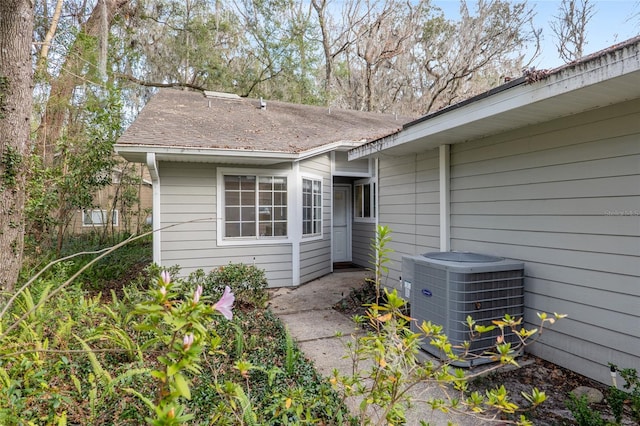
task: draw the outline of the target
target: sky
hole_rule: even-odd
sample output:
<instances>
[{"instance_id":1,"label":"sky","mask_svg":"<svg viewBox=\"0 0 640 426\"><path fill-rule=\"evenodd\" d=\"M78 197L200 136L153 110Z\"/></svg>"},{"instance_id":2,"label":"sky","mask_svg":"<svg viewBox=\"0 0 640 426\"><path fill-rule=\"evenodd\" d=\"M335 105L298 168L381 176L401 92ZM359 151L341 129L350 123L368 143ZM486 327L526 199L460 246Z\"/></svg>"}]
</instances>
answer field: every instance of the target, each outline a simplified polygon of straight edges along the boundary
<instances>
[{"instance_id":1,"label":"sky","mask_svg":"<svg viewBox=\"0 0 640 426\"><path fill-rule=\"evenodd\" d=\"M586 55L606 48L640 34L640 0L594 0L594 15L587 25L587 44L583 50ZM536 28L542 28L542 54L530 65L538 69L549 69L562 65L563 61L559 57L555 44L554 36L550 28L549 23L558 12L560 0L529 0L528 4L534 7L536 15L534 21ZM442 9L446 16L454 19L458 17L459 0L433 0L432 3Z\"/></svg>"}]
</instances>

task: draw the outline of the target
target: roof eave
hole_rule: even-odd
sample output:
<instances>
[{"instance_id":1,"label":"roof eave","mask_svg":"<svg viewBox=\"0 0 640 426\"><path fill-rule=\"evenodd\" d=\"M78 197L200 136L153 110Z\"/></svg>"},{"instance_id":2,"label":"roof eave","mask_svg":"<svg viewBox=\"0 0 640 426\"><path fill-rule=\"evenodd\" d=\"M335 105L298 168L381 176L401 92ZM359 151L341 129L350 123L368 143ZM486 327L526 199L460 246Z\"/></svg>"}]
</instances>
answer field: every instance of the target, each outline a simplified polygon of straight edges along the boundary
<instances>
[{"instance_id":1,"label":"roof eave","mask_svg":"<svg viewBox=\"0 0 640 426\"><path fill-rule=\"evenodd\" d=\"M146 153L155 153L158 161L197 162L218 163L227 164L231 163L242 164L249 164L270 165L288 161L300 161L334 151L347 151L363 144L366 140L355 141L343 140L330 143L301 152L264 151L235 149L181 147L163 147L138 144L134 145L126 144L115 144L115 151L129 161L142 163L146 162Z\"/></svg>"},{"instance_id":2,"label":"roof eave","mask_svg":"<svg viewBox=\"0 0 640 426\"><path fill-rule=\"evenodd\" d=\"M167 147L147 145L142 145L116 144L114 148L117 153L129 161L145 163L147 153L155 153L157 161L196 162L216 163L229 164L233 163L242 164L253 164L268 165L295 160L299 154L293 153L270 151L241 150L235 149L204 148L186 147Z\"/></svg>"}]
</instances>

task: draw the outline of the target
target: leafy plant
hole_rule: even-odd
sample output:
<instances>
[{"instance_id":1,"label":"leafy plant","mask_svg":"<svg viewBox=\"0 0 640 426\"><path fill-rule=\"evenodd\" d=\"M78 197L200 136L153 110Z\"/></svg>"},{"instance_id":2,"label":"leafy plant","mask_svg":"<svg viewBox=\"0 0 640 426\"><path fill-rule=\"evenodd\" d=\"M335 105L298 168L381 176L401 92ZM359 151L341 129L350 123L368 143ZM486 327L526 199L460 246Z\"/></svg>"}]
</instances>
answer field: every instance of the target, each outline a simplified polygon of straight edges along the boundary
<instances>
[{"instance_id":1,"label":"leafy plant","mask_svg":"<svg viewBox=\"0 0 640 426\"><path fill-rule=\"evenodd\" d=\"M195 272L190 275L189 281L203 286L204 294L214 297L219 296L223 291L225 286L229 286L236 297L236 303L243 305L254 306L259 308L263 307L268 299L267 286L267 280L264 271L252 265L248 265L241 263L230 263L227 265L216 268L206 274L201 270Z\"/></svg>"},{"instance_id":2,"label":"leafy plant","mask_svg":"<svg viewBox=\"0 0 640 426\"><path fill-rule=\"evenodd\" d=\"M599 411L594 410L589 407L587 397L584 395L579 398L572 394L570 394L567 403L567 407L571 412L579 426L603 426L606 424Z\"/></svg>"},{"instance_id":3,"label":"leafy plant","mask_svg":"<svg viewBox=\"0 0 640 426\"><path fill-rule=\"evenodd\" d=\"M640 378L636 369L634 368L627 368L619 369L615 364L609 364L613 373L618 372L625 382L623 388L629 393L625 395L625 401L628 397L630 401L630 407L633 419L639 423L640 423ZM616 395L621 399L623 395Z\"/></svg>"},{"instance_id":4,"label":"leafy plant","mask_svg":"<svg viewBox=\"0 0 640 426\"><path fill-rule=\"evenodd\" d=\"M221 299L212 306L200 301L204 290L201 285L192 290L190 297L186 297L180 281L172 280L169 274L164 270L156 280L156 285L148 290L149 300L136 306L136 313L143 316L142 320L136 328L156 335L142 349L159 351L160 355L156 358L160 368L153 370L150 374L158 380L159 388L154 402L130 387L129 392L137 396L154 411L154 417L146 420L151 424L157 426L182 424L192 419L194 414L187 414L181 399L191 399L191 386L185 373L196 375L202 373L201 356L206 346L212 342L206 326L211 320L211 316L217 311L229 319L232 319L231 307L235 298L227 286Z\"/></svg>"},{"instance_id":5,"label":"leafy plant","mask_svg":"<svg viewBox=\"0 0 640 426\"><path fill-rule=\"evenodd\" d=\"M446 398L431 398L423 402L428 408L445 412L458 411L470 411L478 415L499 412L509 415L515 415L536 407L546 399L545 393L535 389L523 395L529 403L529 407L520 407L510 400L507 390L503 386L487 391L486 395L468 391L467 381L475 377L451 366L451 362L463 360L468 356L468 342L454 346L443 332L442 326L428 322L417 323L415 332L409 327L414 320L406 314L406 302L398 295L397 290L389 291L385 289L377 298L375 303L369 305L364 316L355 317L356 322L369 324L368 333L363 336L355 336L347 345L348 356L352 362L351 374L341 374L335 369L331 382L343 398L358 398L360 425L379 424L405 424L407 407L417 403L410 391L419 384L453 388L453 393L445 391ZM500 362L496 365L517 364L515 358L522 348L548 323L552 324L564 315L540 314L540 325L538 329L526 330L521 325L521 320L506 316L490 326L480 326L471 318L467 318L466 325L472 338L497 329L501 331L497 339L494 353L482 355ZM386 246L390 240L388 228L379 227L371 249L381 251L373 256L376 260L376 280L381 279L389 251ZM417 357L421 343L425 339L440 350L446 358L440 363L430 362L422 363ZM504 334L508 329L519 336L521 342L517 345L505 343ZM511 423L526 425L532 424L522 415ZM381 288L378 281L375 288Z\"/></svg>"}]
</instances>

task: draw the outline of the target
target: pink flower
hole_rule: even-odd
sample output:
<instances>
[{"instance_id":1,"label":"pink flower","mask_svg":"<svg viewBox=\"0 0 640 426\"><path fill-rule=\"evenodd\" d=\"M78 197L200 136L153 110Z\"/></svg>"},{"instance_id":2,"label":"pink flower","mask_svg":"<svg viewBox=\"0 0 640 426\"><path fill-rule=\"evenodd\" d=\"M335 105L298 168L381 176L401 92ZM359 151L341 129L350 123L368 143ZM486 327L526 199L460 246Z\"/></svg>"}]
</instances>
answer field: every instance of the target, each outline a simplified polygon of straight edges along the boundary
<instances>
[{"instance_id":1,"label":"pink flower","mask_svg":"<svg viewBox=\"0 0 640 426\"><path fill-rule=\"evenodd\" d=\"M163 298L166 297L167 292L165 287L163 285L159 290Z\"/></svg>"},{"instance_id":2,"label":"pink flower","mask_svg":"<svg viewBox=\"0 0 640 426\"><path fill-rule=\"evenodd\" d=\"M161 281L165 284L169 284L171 281L171 277L168 271L164 270L161 274L160 277Z\"/></svg>"},{"instance_id":3,"label":"pink flower","mask_svg":"<svg viewBox=\"0 0 640 426\"><path fill-rule=\"evenodd\" d=\"M231 320L233 316L231 309L235 299L235 297L231 290L229 286L225 286L224 292L222 296L218 302L214 304L214 309L220 312L227 320Z\"/></svg>"},{"instance_id":4,"label":"pink flower","mask_svg":"<svg viewBox=\"0 0 640 426\"><path fill-rule=\"evenodd\" d=\"M196 305L199 301L203 291L203 287L200 285L198 285L194 293L193 300L193 304Z\"/></svg>"},{"instance_id":5,"label":"pink flower","mask_svg":"<svg viewBox=\"0 0 640 426\"><path fill-rule=\"evenodd\" d=\"M183 348L186 350L188 350L192 345L194 341L194 335L191 333L187 333L183 338Z\"/></svg>"}]
</instances>

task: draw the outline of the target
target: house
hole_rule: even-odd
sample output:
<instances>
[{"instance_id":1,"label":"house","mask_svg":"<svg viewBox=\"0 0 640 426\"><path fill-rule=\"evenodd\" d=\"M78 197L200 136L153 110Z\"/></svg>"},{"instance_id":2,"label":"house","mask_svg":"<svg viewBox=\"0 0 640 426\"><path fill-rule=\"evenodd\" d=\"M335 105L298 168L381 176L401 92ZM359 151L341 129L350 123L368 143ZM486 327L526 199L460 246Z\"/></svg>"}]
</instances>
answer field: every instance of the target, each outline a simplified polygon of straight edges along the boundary
<instances>
[{"instance_id":1,"label":"house","mask_svg":"<svg viewBox=\"0 0 640 426\"><path fill-rule=\"evenodd\" d=\"M147 224L147 220L150 216L152 201L152 185L148 171L144 165L121 162L111 170L111 184L98 190L93 196L94 206L75 211L69 223L68 230L74 235L95 232L103 232L106 228L115 233L124 233L139 234Z\"/></svg>"},{"instance_id":2,"label":"house","mask_svg":"<svg viewBox=\"0 0 640 426\"><path fill-rule=\"evenodd\" d=\"M153 227L158 230L153 238L153 256L156 263L167 266L180 265L184 274L200 269L208 270L232 262L255 264L265 271L270 286L295 286L331 272L335 263L350 262L364 266L369 262L369 245L375 229L375 161L366 159L347 162L347 150L397 131L409 119L388 115L242 98L232 94L161 89L147 104L116 144L116 152L129 161L147 164L153 185Z\"/></svg>"},{"instance_id":3,"label":"house","mask_svg":"<svg viewBox=\"0 0 640 426\"><path fill-rule=\"evenodd\" d=\"M525 320L531 328L538 325L537 312L562 312L569 316L543 332L540 340L529 348L531 353L607 384L611 383L609 361L623 368L640 368L640 36L551 71L534 71L485 93L404 125L401 131L360 146L348 152L350 161L373 160L379 193L377 221L391 227L393 253L389 285L399 287L403 256L436 251L465 251L491 254L525 262Z\"/></svg>"}]
</instances>

